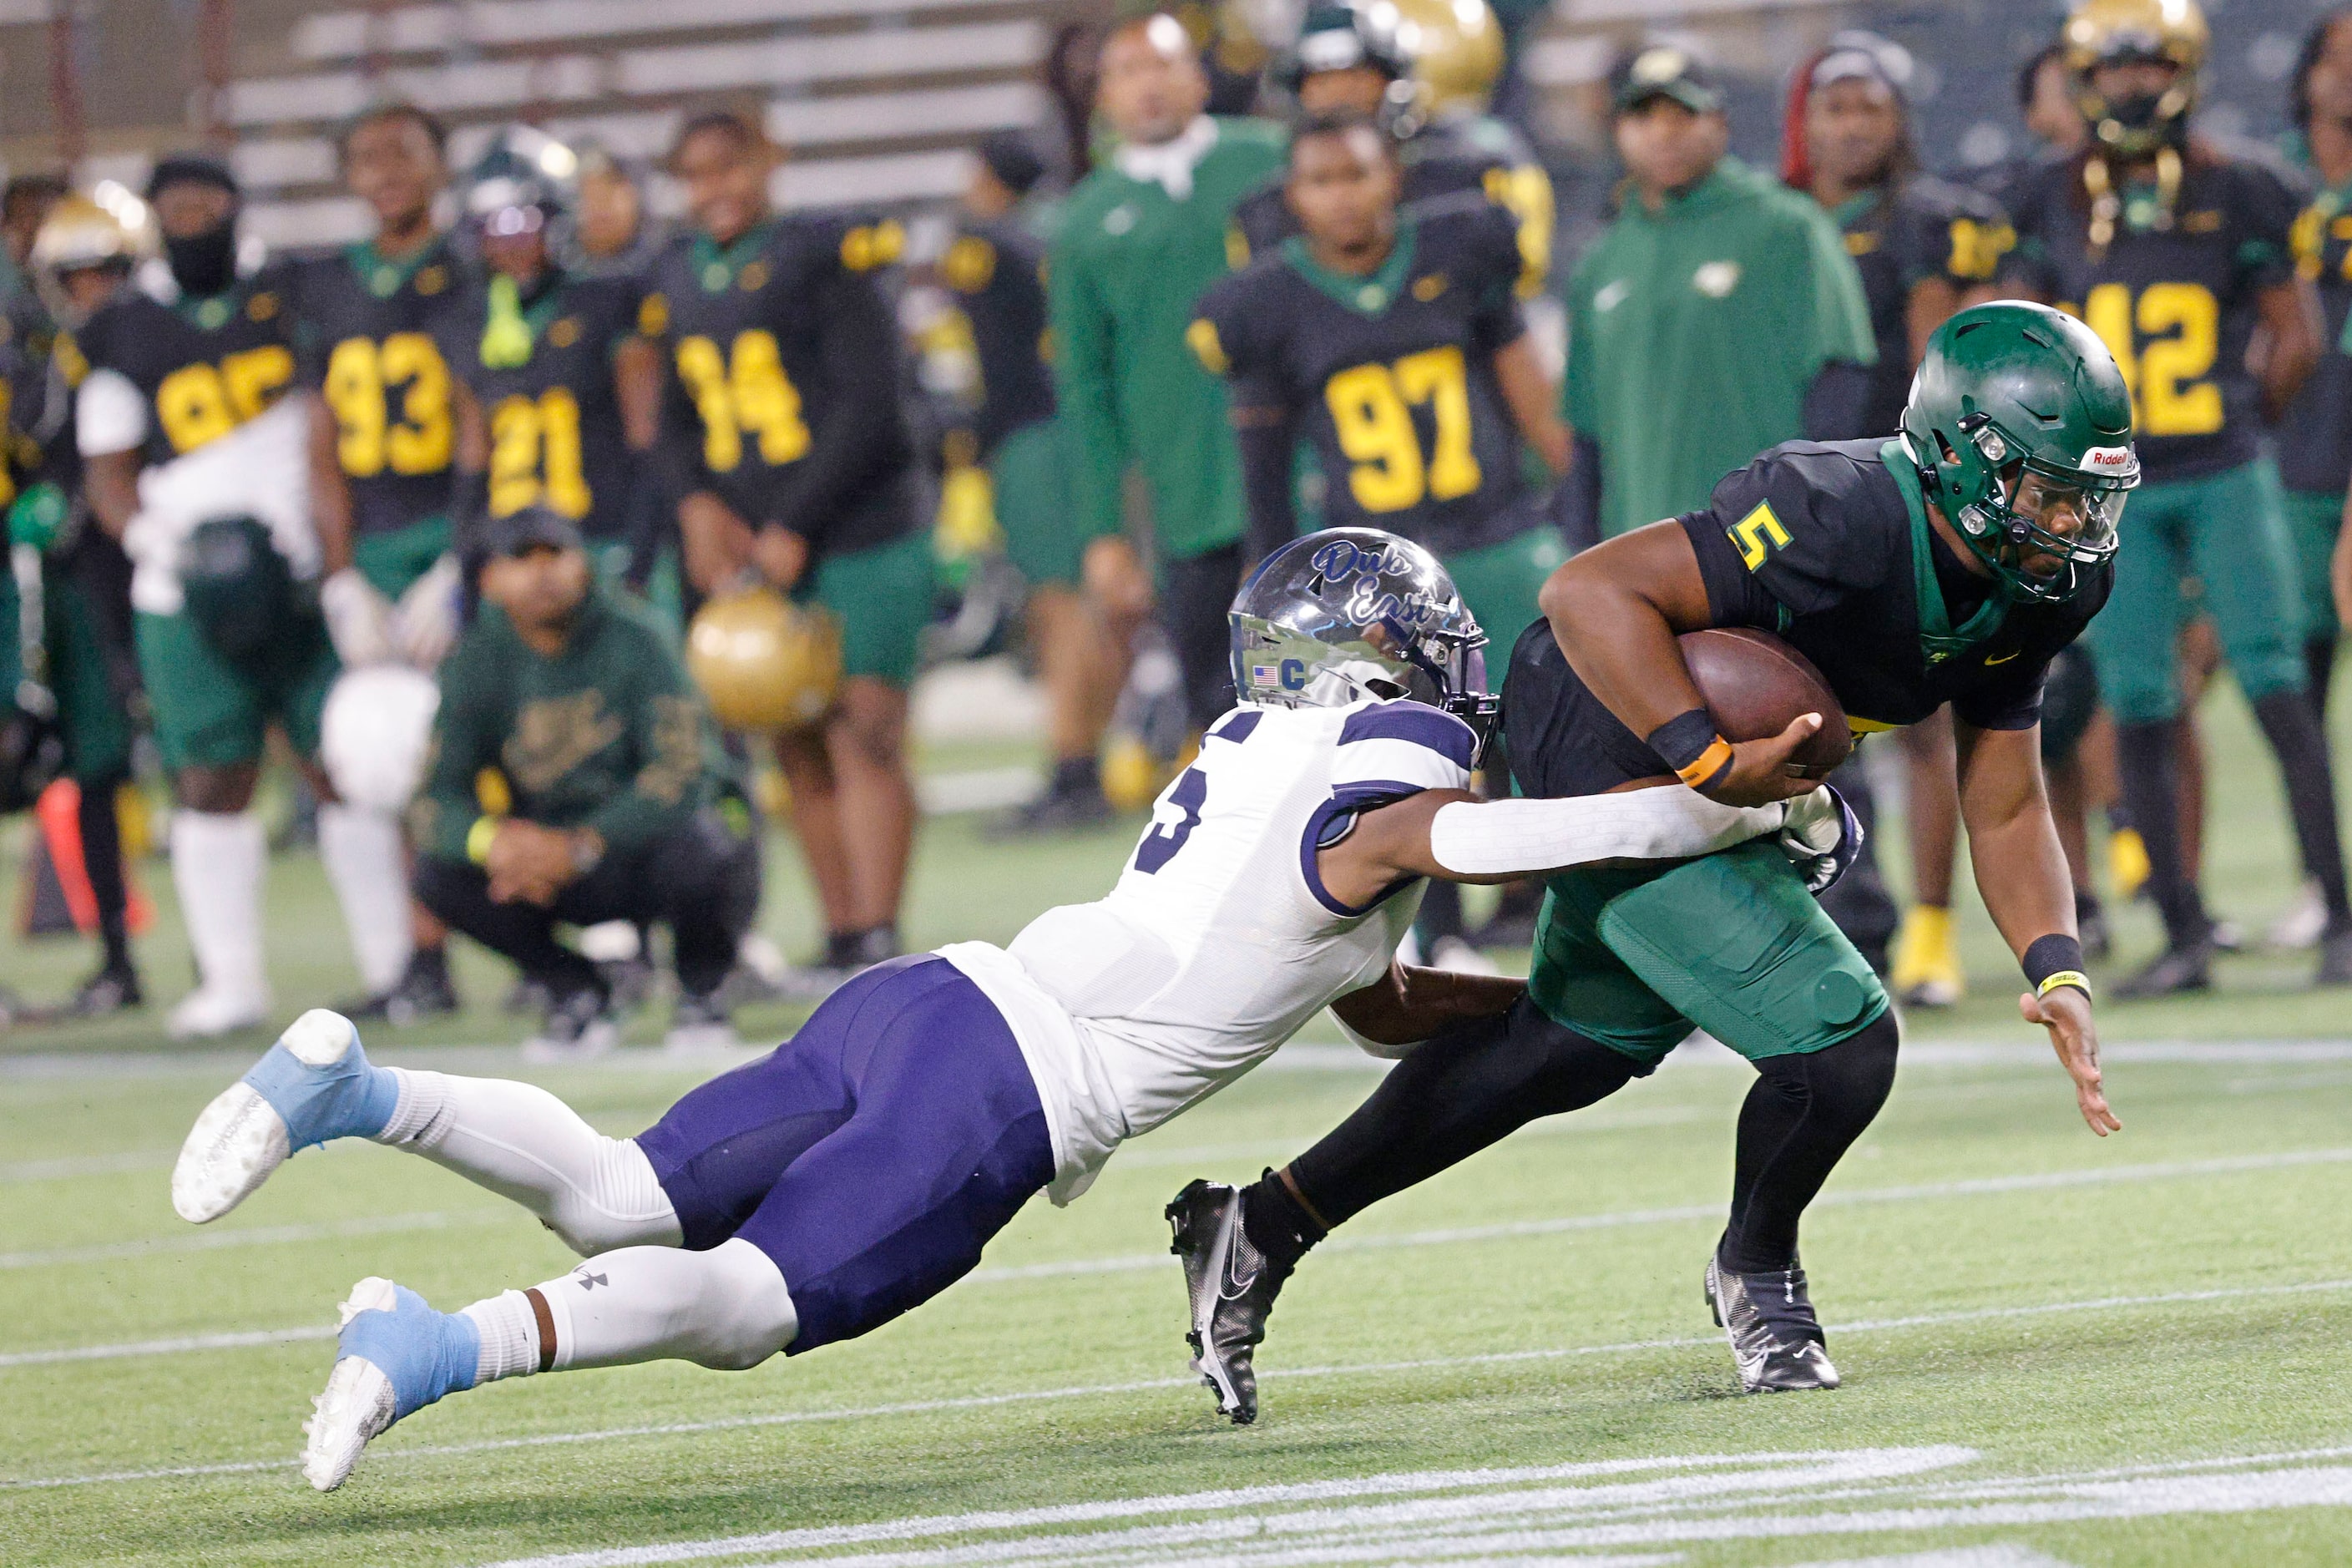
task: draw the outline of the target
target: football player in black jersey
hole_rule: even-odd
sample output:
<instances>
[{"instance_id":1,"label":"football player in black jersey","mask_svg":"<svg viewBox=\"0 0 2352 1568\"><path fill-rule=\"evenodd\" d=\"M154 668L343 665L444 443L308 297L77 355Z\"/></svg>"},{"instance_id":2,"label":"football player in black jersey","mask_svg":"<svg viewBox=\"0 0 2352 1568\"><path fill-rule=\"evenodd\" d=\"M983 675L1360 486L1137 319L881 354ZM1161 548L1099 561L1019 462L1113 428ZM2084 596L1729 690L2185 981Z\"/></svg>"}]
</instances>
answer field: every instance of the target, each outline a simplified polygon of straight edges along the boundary
<instances>
[{"instance_id":1,"label":"football player in black jersey","mask_svg":"<svg viewBox=\"0 0 2352 1568\"><path fill-rule=\"evenodd\" d=\"M644 286L630 275L583 275L569 262L569 150L528 128L511 129L471 174L465 200L487 276L472 285L445 331L444 352L457 386L457 507L470 540L480 525L543 504L574 523L602 574L643 592L668 531L652 454L657 426L662 375L658 351L637 331Z\"/></svg>"},{"instance_id":2,"label":"football player in black jersey","mask_svg":"<svg viewBox=\"0 0 2352 1568\"><path fill-rule=\"evenodd\" d=\"M454 437L452 384L437 336L461 292L457 258L435 220L434 204L446 182L444 131L436 118L409 103L393 102L372 109L345 128L338 150L347 185L375 216L375 235L304 265L297 281L297 337L301 383L316 395L311 439L311 505L327 573L319 595L340 660L347 668L402 659L430 670L456 638L458 577L448 512ZM406 902L404 855L395 817L346 805L322 804L318 829L328 866L352 884L341 889L357 920L352 934L365 995L343 1009L353 1016L404 1022L456 1011L441 923Z\"/></svg>"},{"instance_id":3,"label":"football player in black jersey","mask_svg":"<svg viewBox=\"0 0 2352 1568\"><path fill-rule=\"evenodd\" d=\"M820 605L841 628L845 679L837 704L821 724L780 735L776 752L829 929L825 969L841 974L892 956L916 811L905 750L908 697L934 590L929 541L919 516L914 447L901 399L899 329L876 273L898 257L904 236L897 224L771 214L766 185L779 155L759 126L735 114L708 113L688 121L673 151L672 169L686 187L693 226L664 249L651 274L643 325L667 359L661 449L677 494L687 576L705 595L749 577Z\"/></svg>"},{"instance_id":4,"label":"football player in black jersey","mask_svg":"<svg viewBox=\"0 0 2352 1568\"><path fill-rule=\"evenodd\" d=\"M268 728L281 728L322 802L336 798L317 757L321 710L339 668L325 626L301 581L318 575L320 546L306 502L310 410L299 401L293 325L295 273L279 262L239 258L237 184L225 164L197 155L161 160L147 186L169 267L119 293L75 337L89 369L76 395L77 436L90 509L131 554L137 653L158 743L177 801L171 829L173 872L200 982L172 1011L174 1036L213 1037L261 1023L271 1006L262 952L261 888L268 847L262 822L249 811ZM387 907L352 911L353 889L381 889L382 878L344 859L352 841L321 833L320 849L352 929L373 931L407 916L395 837L389 846L393 887Z\"/></svg>"},{"instance_id":5,"label":"football player in black jersey","mask_svg":"<svg viewBox=\"0 0 2352 1568\"><path fill-rule=\"evenodd\" d=\"M1351 114L1385 125L1396 139L1406 203L1463 192L1479 192L1512 214L1519 250L1521 298L1533 299L1542 291L1550 266L1555 200L1549 175L1517 131L1465 104L1438 113L1428 84L1416 79L1415 51L1403 41L1407 33L1420 40L1423 33L1386 0L1339 0L1309 8L1296 46L1275 66L1274 79L1308 117ZM1298 231L1297 217L1278 180L1245 199L1234 213L1237 257L1262 255Z\"/></svg>"},{"instance_id":6,"label":"football player in black jersey","mask_svg":"<svg viewBox=\"0 0 2352 1568\"><path fill-rule=\"evenodd\" d=\"M1858 428L1840 435L1881 436L1897 426L1916 364L1930 333L1962 305L1991 298L1991 279L2014 238L2000 210L1979 193L1930 177L1918 169L1906 93L1915 67L1907 51L1875 34L1853 29L1833 35L1826 47L1800 67L1790 94L1782 175L1792 187L1808 191L1836 220L1862 279L1878 352ZM1950 721L1940 714L1902 731L1914 899L1897 934L1890 927L1895 911L1873 867L1844 880L1829 901L1833 914L1867 954L1885 950L1889 934L1895 936L1888 977L1899 999L1911 1005L1947 1005L1958 1001L1965 986L1950 907L1958 823ZM1856 766L1838 780L1860 803L1867 795L1867 776Z\"/></svg>"},{"instance_id":7,"label":"football player in black jersey","mask_svg":"<svg viewBox=\"0 0 2352 1568\"><path fill-rule=\"evenodd\" d=\"M2298 272L2315 284L2323 310L2322 353L2318 366L2290 405L2274 436L2307 620L2304 651L2310 689L2324 721L2341 630L2329 590L2326 563L2345 516L2347 481L2352 481L2352 6L2337 6L2316 22L2306 37L2292 88L2291 110L2296 128L2289 145L2318 187L2291 232Z\"/></svg>"},{"instance_id":8,"label":"football player in black jersey","mask_svg":"<svg viewBox=\"0 0 2352 1568\"><path fill-rule=\"evenodd\" d=\"M2318 311L2310 281L2297 277L2289 237L2299 205L2277 173L2263 163L2230 157L2189 132L2208 35L2192 0L2084 0L2064 30L2080 107L2093 135L2082 154L2039 169L2015 195L2016 281L2083 318L2110 345L2134 390L2146 488L2133 504L2130 547L2120 556L2114 603L2090 640L2104 700L2116 717L2123 800L2149 855L2149 887L2164 916L2167 951L2117 988L2120 994L2158 994L2208 986L2213 930L2180 836L2174 727L2182 702L2175 665L2183 579L2195 576L2230 664L2279 763L2305 873L2318 883L2327 915L2317 982L2352 984L2352 930L2327 746L2306 691L2299 595L2273 463L2260 451L2261 423L2283 412L2319 356Z\"/></svg>"},{"instance_id":9,"label":"football player in black jersey","mask_svg":"<svg viewBox=\"0 0 2352 1568\"><path fill-rule=\"evenodd\" d=\"M1537 798L1682 784L1728 803L1759 803L1809 788L1787 761L1821 719L1803 714L1781 736L1733 745L1717 734L1675 640L1678 633L1725 626L1774 631L1811 659L1849 714L1881 727L1916 723L1949 702L1957 716L1961 798L1979 890L2026 974L2023 1018L2046 1029L2093 1132L2119 1128L2105 1099L2069 874L2043 794L2038 729L2045 669L2105 602L2123 494L2136 480L2127 391L2111 356L2083 325L2044 307L2005 300L1961 311L1929 342L1898 439L1785 444L1724 479L1705 509L1623 534L1573 559L1546 585L1546 614L1516 645L1502 704L1510 769L1521 794ZM1255 1415L1251 1359L1276 1292L1305 1249L1370 1204L1452 1165L1532 1119L1589 1105L1649 1071L1697 1026L1750 1059L1759 1077L1740 1114L1729 1222L1706 1268L1706 1289L1749 1392L1837 1386L1798 1255L1799 1220L1832 1168L1874 1118L1894 1081L1898 1031L1885 990L1790 867L1737 849L1677 864L1551 876L1525 996L1499 1021L1457 1027L1413 1047L1361 1109L1303 1156L1243 1191L1195 1183L1170 1209L1227 1256L1186 1260L1254 1281L1222 1299L1194 1342ZM1203 1205L1242 1223L1202 1226Z\"/></svg>"}]
</instances>

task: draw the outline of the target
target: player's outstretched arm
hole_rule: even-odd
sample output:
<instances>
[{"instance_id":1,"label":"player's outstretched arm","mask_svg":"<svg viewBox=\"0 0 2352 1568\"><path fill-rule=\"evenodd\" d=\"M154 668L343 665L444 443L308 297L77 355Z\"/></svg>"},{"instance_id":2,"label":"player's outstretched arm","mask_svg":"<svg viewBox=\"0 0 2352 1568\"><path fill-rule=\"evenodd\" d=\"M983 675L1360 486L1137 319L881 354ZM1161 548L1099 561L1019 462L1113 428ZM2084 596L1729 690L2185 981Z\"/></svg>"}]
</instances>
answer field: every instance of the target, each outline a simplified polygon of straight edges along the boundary
<instances>
[{"instance_id":1,"label":"player's outstretched arm","mask_svg":"<svg viewBox=\"0 0 2352 1568\"><path fill-rule=\"evenodd\" d=\"M2075 926L2072 879L2052 820L2040 767L2040 729L1984 730L1960 721L1957 725L1960 802L1978 886L1999 929L2012 948L2033 987L2020 998L2023 1017L2048 1029L2053 1048L2074 1084L2079 1110L2090 1130L2103 1138L2122 1127L2104 1096L2098 1041Z\"/></svg>"},{"instance_id":2,"label":"player's outstretched arm","mask_svg":"<svg viewBox=\"0 0 2352 1568\"><path fill-rule=\"evenodd\" d=\"M1553 573L1542 591L1540 605L1570 666L1604 705L1637 735L1651 736L1670 722L1706 706L1675 639L1681 634L1711 626L1715 620L1696 553L1681 525L1667 521L1621 535L1577 556ZM1822 724L1819 714L1805 714L1777 737L1737 743L1717 742L1728 752L1728 765L1695 784L1716 801L1737 806L1759 806L1807 793L1813 784L1789 772L1789 758Z\"/></svg>"},{"instance_id":3,"label":"player's outstretched arm","mask_svg":"<svg viewBox=\"0 0 2352 1568\"><path fill-rule=\"evenodd\" d=\"M1346 837L1318 852L1318 871L1328 892L1356 908L1367 905L1401 880L1422 876L1465 883L1497 883L1585 865L1685 858L1715 852L1765 834L1828 826L1833 841L1840 813L1827 791L1817 790L1798 801L1751 808L1728 807L1676 784L1603 795L1549 799L1484 800L1462 791L1431 789L1364 813Z\"/></svg>"}]
</instances>

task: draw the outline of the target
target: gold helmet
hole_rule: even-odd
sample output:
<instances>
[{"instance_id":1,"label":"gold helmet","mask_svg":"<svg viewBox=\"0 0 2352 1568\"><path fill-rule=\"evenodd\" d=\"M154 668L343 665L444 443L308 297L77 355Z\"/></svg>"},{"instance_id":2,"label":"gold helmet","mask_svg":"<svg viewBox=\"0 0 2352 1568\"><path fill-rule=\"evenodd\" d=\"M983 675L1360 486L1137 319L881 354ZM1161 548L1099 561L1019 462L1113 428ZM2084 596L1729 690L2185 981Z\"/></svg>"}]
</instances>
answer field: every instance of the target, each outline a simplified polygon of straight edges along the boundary
<instances>
[{"instance_id":1,"label":"gold helmet","mask_svg":"<svg viewBox=\"0 0 2352 1568\"><path fill-rule=\"evenodd\" d=\"M28 258L35 269L54 274L113 264L132 265L149 252L146 237L121 216L87 195L73 192L56 203L38 229Z\"/></svg>"},{"instance_id":2,"label":"gold helmet","mask_svg":"<svg viewBox=\"0 0 2352 1568\"><path fill-rule=\"evenodd\" d=\"M1504 52L1501 30L1486 0L1392 0L1399 17L1397 38L1410 60L1421 111L1431 116L1463 108L1483 111L1502 69Z\"/></svg>"},{"instance_id":3,"label":"gold helmet","mask_svg":"<svg viewBox=\"0 0 2352 1568\"><path fill-rule=\"evenodd\" d=\"M2076 103L2100 146L2128 157L2143 157L2179 140L2196 100L2199 75L2210 47L2209 26L2196 0L2078 0L2061 33ZM2179 68L2172 84L2156 98L2109 101L2093 89L2093 72L2100 65L2130 60L2168 61Z\"/></svg>"},{"instance_id":4,"label":"gold helmet","mask_svg":"<svg viewBox=\"0 0 2352 1568\"><path fill-rule=\"evenodd\" d=\"M714 597L695 616L687 637L687 666L719 722L727 729L766 733L801 729L820 721L832 706L844 673L839 632L829 616L796 604L772 589L759 588Z\"/></svg>"}]
</instances>

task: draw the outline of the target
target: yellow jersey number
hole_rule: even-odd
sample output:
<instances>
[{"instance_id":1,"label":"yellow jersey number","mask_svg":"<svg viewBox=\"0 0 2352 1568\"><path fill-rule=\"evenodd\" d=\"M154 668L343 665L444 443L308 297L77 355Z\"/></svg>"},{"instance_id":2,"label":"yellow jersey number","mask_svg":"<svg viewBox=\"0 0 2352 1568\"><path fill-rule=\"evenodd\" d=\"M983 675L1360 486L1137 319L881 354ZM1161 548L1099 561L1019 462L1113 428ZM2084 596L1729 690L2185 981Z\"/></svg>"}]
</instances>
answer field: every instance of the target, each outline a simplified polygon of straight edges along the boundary
<instances>
[{"instance_id":1,"label":"yellow jersey number","mask_svg":"<svg viewBox=\"0 0 2352 1568\"><path fill-rule=\"evenodd\" d=\"M1348 482L1357 504L1370 513L1395 512L1419 504L1425 499L1446 500L1475 492L1482 479L1473 449L1470 405L1464 357L1459 346L1450 344L1410 354L1389 365L1370 363L1339 372L1327 380L1326 398L1342 450L1353 464ZM1434 419L1434 450L1424 459L1410 406L1429 405Z\"/></svg>"},{"instance_id":2,"label":"yellow jersey number","mask_svg":"<svg viewBox=\"0 0 2352 1568\"><path fill-rule=\"evenodd\" d=\"M2109 348L2133 393L2137 433L2153 437L2210 435L2222 428L2226 412L2221 389L2210 379L2219 351L2220 306L2211 292L2200 284L2174 282L2150 284L2135 298L2128 285L2111 282L2094 287L2085 300L2082 317Z\"/></svg>"},{"instance_id":3,"label":"yellow jersey number","mask_svg":"<svg viewBox=\"0 0 2352 1568\"><path fill-rule=\"evenodd\" d=\"M489 514L499 519L541 502L574 521L589 513L593 499L583 473L580 410L572 393L564 387L552 387L534 398L519 395L505 399L490 413Z\"/></svg>"},{"instance_id":4,"label":"yellow jersey number","mask_svg":"<svg viewBox=\"0 0 2352 1568\"><path fill-rule=\"evenodd\" d=\"M762 329L739 331L728 353L708 336L691 336L679 341L675 357L679 374L697 408L704 429L704 461L714 473L731 472L742 459L744 433L755 433L761 461L775 468L799 459L810 447L810 432L803 418L801 395L785 373L774 335Z\"/></svg>"},{"instance_id":5,"label":"yellow jersey number","mask_svg":"<svg viewBox=\"0 0 2352 1568\"><path fill-rule=\"evenodd\" d=\"M398 332L378 341L362 336L338 342L329 359L323 393L340 425L338 456L345 475L366 479L389 471L401 476L428 475L445 470L451 460L454 435L448 372L434 339L421 332ZM397 421L393 416L392 388L402 387Z\"/></svg>"},{"instance_id":6,"label":"yellow jersey number","mask_svg":"<svg viewBox=\"0 0 2352 1568\"><path fill-rule=\"evenodd\" d=\"M263 412L292 378L294 364L290 351L281 344L269 344L227 355L217 365L201 362L178 368L162 381L154 396L158 419L176 452L186 453L215 440Z\"/></svg>"},{"instance_id":7,"label":"yellow jersey number","mask_svg":"<svg viewBox=\"0 0 2352 1568\"><path fill-rule=\"evenodd\" d=\"M1528 164L1488 170L1483 185L1488 200L1508 211L1517 222L1517 237L1522 263L1517 291L1521 299L1531 299L1540 294L1550 270L1552 239L1555 224L1555 195L1548 174L1540 164Z\"/></svg>"}]
</instances>

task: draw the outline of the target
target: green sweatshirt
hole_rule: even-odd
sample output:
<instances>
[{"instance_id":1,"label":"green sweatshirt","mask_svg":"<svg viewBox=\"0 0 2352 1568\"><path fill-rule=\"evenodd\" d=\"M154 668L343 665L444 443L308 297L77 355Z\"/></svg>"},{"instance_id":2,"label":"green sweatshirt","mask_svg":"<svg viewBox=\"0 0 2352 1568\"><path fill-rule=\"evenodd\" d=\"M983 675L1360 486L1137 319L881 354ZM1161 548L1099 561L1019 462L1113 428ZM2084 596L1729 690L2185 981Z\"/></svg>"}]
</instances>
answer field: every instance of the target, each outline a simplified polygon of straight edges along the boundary
<instances>
[{"instance_id":1,"label":"green sweatshirt","mask_svg":"<svg viewBox=\"0 0 2352 1568\"><path fill-rule=\"evenodd\" d=\"M1707 176L1654 213L1630 194L1619 216L1582 257L1567 288L1570 342L1562 413L1578 434L1596 441L1601 456L1601 531L1607 537L1705 506L1717 480L1779 443L1802 437L1802 400L1817 373L1828 363L1875 363L1875 343L1860 278L1832 220L1811 199L1727 155Z\"/></svg>"},{"instance_id":2,"label":"green sweatshirt","mask_svg":"<svg viewBox=\"0 0 2352 1568\"><path fill-rule=\"evenodd\" d=\"M1234 206L1283 166L1285 133L1264 121L1218 120L1218 139L1195 165L1190 196L1179 203L1160 182L1131 179L1108 160L1074 189L1064 206L1047 271L1058 405L1076 458L1073 489L1077 529L1088 540L1121 530L1121 481L1130 461L1140 467L1150 497L1156 539L1162 556L1185 559L1235 542L1242 534L1244 510L1239 464L1221 383L1204 370L1184 340L1201 292L1229 269L1228 233Z\"/></svg>"},{"instance_id":3,"label":"green sweatshirt","mask_svg":"<svg viewBox=\"0 0 2352 1568\"><path fill-rule=\"evenodd\" d=\"M525 645L503 612L487 605L440 668L441 700L425 784L411 812L415 839L424 853L446 859L467 859L467 836L485 813L515 816L547 827L593 827L614 855L640 849L684 824L714 797L725 766L716 735L677 657L657 627L600 584L592 589L562 652L550 659Z\"/></svg>"}]
</instances>

